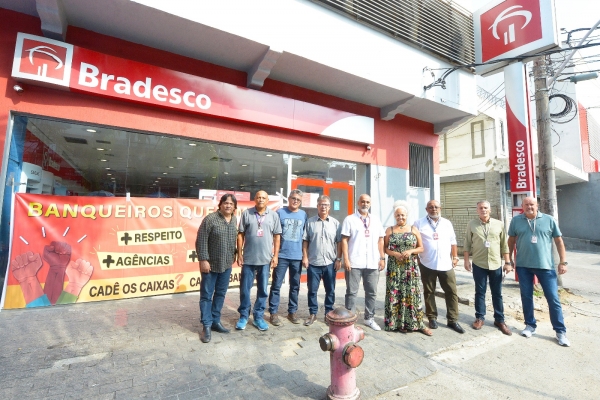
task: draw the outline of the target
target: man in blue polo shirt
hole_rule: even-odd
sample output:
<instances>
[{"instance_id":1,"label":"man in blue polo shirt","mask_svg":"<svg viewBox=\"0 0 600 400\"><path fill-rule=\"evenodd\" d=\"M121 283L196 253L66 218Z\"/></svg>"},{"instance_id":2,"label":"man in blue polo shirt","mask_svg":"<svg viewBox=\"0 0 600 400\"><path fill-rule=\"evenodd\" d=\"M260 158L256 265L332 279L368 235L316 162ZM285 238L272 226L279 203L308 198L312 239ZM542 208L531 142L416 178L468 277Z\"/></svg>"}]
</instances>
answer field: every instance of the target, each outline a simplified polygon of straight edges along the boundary
<instances>
[{"instance_id":1,"label":"man in blue polo shirt","mask_svg":"<svg viewBox=\"0 0 600 400\"><path fill-rule=\"evenodd\" d=\"M533 287L534 275L538 278L548 303L550 318L559 346L571 346L566 336L566 329L563 317L562 308L558 294L557 276L552 255L552 239L556 244L560 260L558 267L558 274L563 274L567 272L566 252L561 233L555 220L552 216L538 212L538 204L536 199L532 197L526 197L523 201L522 205L524 213L513 218L508 231L509 238L508 242L511 264L513 264L512 257L516 244L516 271L518 275L521 295L522 305L526 326L521 334L529 339L536 331L536 321L534 316Z\"/></svg>"},{"instance_id":2,"label":"man in blue polo shirt","mask_svg":"<svg viewBox=\"0 0 600 400\"><path fill-rule=\"evenodd\" d=\"M297 189L293 189L288 196L288 206L277 210L281 225L280 248L279 252L278 263L273 272L273 277L268 301L269 305L270 321L274 326L280 326L281 322L277 314L280 301L280 290L286 273L289 269L289 295L287 319L296 325L301 322L296 315L298 307L298 298L302 268L302 240L307 217L306 212L300 209L302 201L303 192Z\"/></svg>"}]
</instances>

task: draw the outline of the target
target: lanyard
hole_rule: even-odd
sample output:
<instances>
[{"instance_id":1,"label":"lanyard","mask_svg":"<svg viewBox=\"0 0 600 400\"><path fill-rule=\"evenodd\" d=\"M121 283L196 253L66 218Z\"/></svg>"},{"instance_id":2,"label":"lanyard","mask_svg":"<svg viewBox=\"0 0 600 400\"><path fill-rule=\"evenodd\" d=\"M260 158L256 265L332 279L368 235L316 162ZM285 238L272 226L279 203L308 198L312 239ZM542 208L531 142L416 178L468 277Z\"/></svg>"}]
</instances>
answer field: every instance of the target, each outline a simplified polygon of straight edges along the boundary
<instances>
[{"instance_id":1,"label":"lanyard","mask_svg":"<svg viewBox=\"0 0 600 400\"><path fill-rule=\"evenodd\" d=\"M435 233L439 224L440 218L438 218L434 226L432 219L428 216L427 215L427 219L430 225L434 231Z\"/></svg>"},{"instance_id":2,"label":"lanyard","mask_svg":"<svg viewBox=\"0 0 600 400\"><path fill-rule=\"evenodd\" d=\"M363 223L365 229L368 230L370 225L370 217L366 217L364 220L361 216L360 218ZM368 219L369 223L367 225L367 221Z\"/></svg>"},{"instance_id":3,"label":"lanyard","mask_svg":"<svg viewBox=\"0 0 600 400\"><path fill-rule=\"evenodd\" d=\"M486 242L491 228L490 220L489 219L487 223L482 223L484 222L480 220L480 225L481 223L483 233L485 240ZM487 229L486 231L486 227L487 225Z\"/></svg>"},{"instance_id":4,"label":"lanyard","mask_svg":"<svg viewBox=\"0 0 600 400\"><path fill-rule=\"evenodd\" d=\"M535 236L536 224L536 219L538 218L534 218L533 222L533 226L532 228L531 221L527 218L526 217L529 226L532 231L532 235Z\"/></svg>"},{"instance_id":5,"label":"lanyard","mask_svg":"<svg viewBox=\"0 0 600 400\"><path fill-rule=\"evenodd\" d=\"M255 210L255 215L257 219L258 229L261 229L261 226L264 221L264 220L266 216L266 211L262 216L257 212Z\"/></svg>"}]
</instances>

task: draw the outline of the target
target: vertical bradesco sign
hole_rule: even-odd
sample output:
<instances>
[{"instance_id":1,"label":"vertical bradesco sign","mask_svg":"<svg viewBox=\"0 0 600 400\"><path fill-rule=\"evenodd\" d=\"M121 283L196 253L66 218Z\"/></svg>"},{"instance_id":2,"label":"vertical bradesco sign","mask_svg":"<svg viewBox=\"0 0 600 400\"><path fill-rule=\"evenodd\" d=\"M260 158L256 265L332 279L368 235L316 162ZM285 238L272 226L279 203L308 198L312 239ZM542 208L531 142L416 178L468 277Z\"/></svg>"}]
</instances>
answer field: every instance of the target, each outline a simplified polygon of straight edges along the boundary
<instances>
[{"instance_id":1,"label":"vertical bradesco sign","mask_svg":"<svg viewBox=\"0 0 600 400\"><path fill-rule=\"evenodd\" d=\"M14 226L4 303L4 308L32 307L138 297L198 290L200 282L199 265L195 245L197 231L204 216L216 210L217 204L209 200L164 199L93 197L71 197L25 194L15 194ZM244 209L254 206L253 202L238 202L238 216ZM239 282L239 267L235 264L230 282ZM277 208L278 203L271 203L268 207Z\"/></svg>"}]
</instances>

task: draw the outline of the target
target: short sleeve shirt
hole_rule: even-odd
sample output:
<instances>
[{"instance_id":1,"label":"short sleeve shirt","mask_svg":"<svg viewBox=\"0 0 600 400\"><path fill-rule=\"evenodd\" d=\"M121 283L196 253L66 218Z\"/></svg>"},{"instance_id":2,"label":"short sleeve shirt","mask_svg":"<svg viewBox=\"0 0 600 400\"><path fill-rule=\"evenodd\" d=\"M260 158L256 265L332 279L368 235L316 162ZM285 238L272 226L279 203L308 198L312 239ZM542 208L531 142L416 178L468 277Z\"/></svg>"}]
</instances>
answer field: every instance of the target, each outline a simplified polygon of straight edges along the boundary
<instances>
[{"instance_id":1,"label":"short sleeve shirt","mask_svg":"<svg viewBox=\"0 0 600 400\"><path fill-rule=\"evenodd\" d=\"M270 263L273 255L273 236L281 234L281 226L278 214L274 211L267 208L262 216L259 215L254 207L242 211L239 228L239 232L244 234L243 260L245 265L265 265ZM262 230L262 236L258 236L259 226Z\"/></svg>"},{"instance_id":2,"label":"short sleeve shirt","mask_svg":"<svg viewBox=\"0 0 600 400\"><path fill-rule=\"evenodd\" d=\"M342 236L349 237L348 244L348 254L352 267L358 269L378 269L380 257L379 248L379 239L385 236L385 231L379 219L371 214L363 221L362 217L358 211L344 219L341 232Z\"/></svg>"},{"instance_id":3,"label":"short sleeve shirt","mask_svg":"<svg viewBox=\"0 0 600 400\"><path fill-rule=\"evenodd\" d=\"M337 257L337 245L341 240L341 225L338 220L330 216L323 220L317 215L308 219L303 240L308 242L308 260L310 265L315 266L325 266L334 263Z\"/></svg>"},{"instance_id":4,"label":"short sleeve shirt","mask_svg":"<svg viewBox=\"0 0 600 400\"><path fill-rule=\"evenodd\" d=\"M277 212L280 219L282 232L280 245L279 258L283 258L293 260L302 260L302 245L304 230L307 218L306 212L302 210L298 210L294 212L290 211L288 207L277 209Z\"/></svg>"},{"instance_id":5,"label":"short sleeve shirt","mask_svg":"<svg viewBox=\"0 0 600 400\"><path fill-rule=\"evenodd\" d=\"M552 254L552 242L553 238L562 236L556 221L552 216L538 212L535 218L531 221L523 214L515 216L511 221L509 228L508 235L512 237L516 237L516 266L521 267L543 269L554 269L554 264ZM535 235L537 239L537 243L532 243L532 237Z\"/></svg>"},{"instance_id":6,"label":"short sleeve shirt","mask_svg":"<svg viewBox=\"0 0 600 400\"><path fill-rule=\"evenodd\" d=\"M448 271L453 269L451 255L451 246L457 244L456 238L452 223L443 217L439 217L439 222L436 227L435 221L430 221L428 216L415 221L414 225L419 231L421 235L424 251L419 256L421 263L426 267L433 270L442 271Z\"/></svg>"}]
</instances>

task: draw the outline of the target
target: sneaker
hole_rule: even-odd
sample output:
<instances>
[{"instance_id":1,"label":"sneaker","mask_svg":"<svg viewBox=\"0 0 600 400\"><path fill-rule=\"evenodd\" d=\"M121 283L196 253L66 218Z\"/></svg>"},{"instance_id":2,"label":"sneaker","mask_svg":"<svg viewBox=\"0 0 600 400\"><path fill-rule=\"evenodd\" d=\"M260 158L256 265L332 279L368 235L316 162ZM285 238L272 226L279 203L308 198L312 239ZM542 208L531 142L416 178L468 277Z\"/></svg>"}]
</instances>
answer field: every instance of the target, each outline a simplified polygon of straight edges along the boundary
<instances>
[{"instance_id":1,"label":"sneaker","mask_svg":"<svg viewBox=\"0 0 600 400\"><path fill-rule=\"evenodd\" d=\"M521 335L527 338L529 338L536 333L536 332L535 328L528 325L527 324L524 330L522 330Z\"/></svg>"},{"instance_id":2,"label":"sneaker","mask_svg":"<svg viewBox=\"0 0 600 400\"><path fill-rule=\"evenodd\" d=\"M380 331L381 329L379 325L375 322L373 318L369 319L366 319L364 320L364 324L369 327L376 331Z\"/></svg>"},{"instance_id":3,"label":"sneaker","mask_svg":"<svg viewBox=\"0 0 600 400\"><path fill-rule=\"evenodd\" d=\"M270 316L270 320L271 324L275 326L279 326L281 325L281 321L278 316L277 314L271 314Z\"/></svg>"},{"instance_id":4,"label":"sneaker","mask_svg":"<svg viewBox=\"0 0 600 400\"><path fill-rule=\"evenodd\" d=\"M261 319L254 319L253 321L253 325L260 331L265 331L269 329L269 328L267 324L264 319L260 318Z\"/></svg>"},{"instance_id":5,"label":"sneaker","mask_svg":"<svg viewBox=\"0 0 600 400\"><path fill-rule=\"evenodd\" d=\"M240 317L237 323L236 324L236 330L244 330L246 327L248 320L248 318L244 317Z\"/></svg>"},{"instance_id":6,"label":"sneaker","mask_svg":"<svg viewBox=\"0 0 600 400\"><path fill-rule=\"evenodd\" d=\"M556 338L558 342L558 344L565 347L569 347L570 346L570 342L566 336L566 333L562 332L558 333L557 332Z\"/></svg>"}]
</instances>

